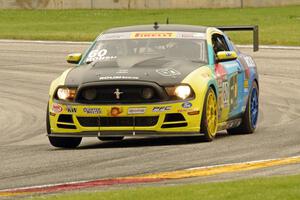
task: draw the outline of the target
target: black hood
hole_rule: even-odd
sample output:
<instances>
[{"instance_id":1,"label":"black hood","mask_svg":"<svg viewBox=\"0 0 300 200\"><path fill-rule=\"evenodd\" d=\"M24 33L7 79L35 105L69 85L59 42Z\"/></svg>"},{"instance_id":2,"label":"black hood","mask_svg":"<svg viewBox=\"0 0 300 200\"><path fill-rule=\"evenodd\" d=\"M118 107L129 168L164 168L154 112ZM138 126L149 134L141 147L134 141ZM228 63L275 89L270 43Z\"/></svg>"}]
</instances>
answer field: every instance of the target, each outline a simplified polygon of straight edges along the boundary
<instances>
[{"instance_id":1,"label":"black hood","mask_svg":"<svg viewBox=\"0 0 300 200\"><path fill-rule=\"evenodd\" d=\"M180 83L186 76L196 69L202 66L206 65L206 63L189 61L163 57L149 57L131 57L121 58L110 60L104 60L96 62L91 64L83 65L76 67L69 72L66 78L65 83L67 85L79 85L92 82L107 81L140 81L155 82L160 85L172 85Z\"/></svg>"}]
</instances>

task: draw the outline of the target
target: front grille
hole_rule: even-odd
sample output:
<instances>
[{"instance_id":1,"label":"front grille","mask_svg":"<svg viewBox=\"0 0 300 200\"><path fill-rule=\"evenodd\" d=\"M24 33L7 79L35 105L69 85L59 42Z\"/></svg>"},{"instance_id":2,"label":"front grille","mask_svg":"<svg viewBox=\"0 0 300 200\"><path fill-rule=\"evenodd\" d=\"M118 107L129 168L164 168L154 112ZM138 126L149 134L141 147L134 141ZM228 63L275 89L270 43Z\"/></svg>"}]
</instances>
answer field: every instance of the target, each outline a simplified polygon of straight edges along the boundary
<instances>
[{"instance_id":1,"label":"front grille","mask_svg":"<svg viewBox=\"0 0 300 200\"><path fill-rule=\"evenodd\" d=\"M65 114L61 114L58 119L58 122L67 123L74 123L73 120L72 115Z\"/></svg>"},{"instance_id":2,"label":"front grille","mask_svg":"<svg viewBox=\"0 0 300 200\"><path fill-rule=\"evenodd\" d=\"M185 121L185 119L183 115L179 113L173 113L169 114L166 114L164 121L165 122L172 122L181 121Z\"/></svg>"},{"instance_id":3,"label":"front grille","mask_svg":"<svg viewBox=\"0 0 300 200\"><path fill-rule=\"evenodd\" d=\"M80 89L76 98L77 102L88 104L129 104L133 103L137 104L150 102L149 103L157 102L167 99L166 94L164 89L157 85L152 84L140 85L129 85L123 84L125 85L105 85L85 86ZM96 94L92 100L88 100L85 95L85 91L90 91L93 90ZM146 89L153 91L153 94L151 98L146 98L143 96L143 92Z\"/></svg>"},{"instance_id":4,"label":"front grille","mask_svg":"<svg viewBox=\"0 0 300 200\"><path fill-rule=\"evenodd\" d=\"M97 117L77 117L78 120L81 126L86 127L99 127L99 118Z\"/></svg>"},{"instance_id":5,"label":"front grille","mask_svg":"<svg viewBox=\"0 0 300 200\"><path fill-rule=\"evenodd\" d=\"M161 129L162 128L171 128L186 127L188 125L185 121L184 123L180 123L170 124L166 124L162 125Z\"/></svg>"},{"instance_id":6,"label":"front grille","mask_svg":"<svg viewBox=\"0 0 300 200\"><path fill-rule=\"evenodd\" d=\"M146 126L154 126L157 124L158 120L158 116L154 116L152 117L77 117L78 120L81 126L86 127L116 127L133 126L141 127Z\"/></svg>"},{"instance_id":7,"label":"front grille","mask_svg":"<svg viewBox=\"0 0 300 200\"><path fill-rule=\"evenodd\" d=\"M57 124L58 129L59 128L68 129L76 129L76 126L74 125L61 124Z\"/></svg>"}]
</instances>

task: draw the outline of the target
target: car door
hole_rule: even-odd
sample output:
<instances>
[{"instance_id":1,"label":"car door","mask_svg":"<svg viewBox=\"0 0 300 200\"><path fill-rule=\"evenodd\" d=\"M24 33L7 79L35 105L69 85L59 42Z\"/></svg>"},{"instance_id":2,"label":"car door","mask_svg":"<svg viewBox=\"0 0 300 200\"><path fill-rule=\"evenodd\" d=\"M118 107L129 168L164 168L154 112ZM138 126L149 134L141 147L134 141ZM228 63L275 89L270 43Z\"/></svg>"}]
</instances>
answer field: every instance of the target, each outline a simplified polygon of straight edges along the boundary
<instances>
[{"instance_id":1,"label":"car door","mask_svg":"<svg viewBox=\"0 0 300 200\"><path fill-rule=\"evenodd\" d=\"M243 87L244 79L244 72L243 68L238 59L226 61L218 62L215 58L215 67L217 79L219 86L219 122L227 121L228 119L232 119L238 116L241 112L243 104L244 86ZM220 51L233 51L227 41L227 37L221 34L217 33L212 35L212 42L215 55Z\"/></svg>"}]
</instances>

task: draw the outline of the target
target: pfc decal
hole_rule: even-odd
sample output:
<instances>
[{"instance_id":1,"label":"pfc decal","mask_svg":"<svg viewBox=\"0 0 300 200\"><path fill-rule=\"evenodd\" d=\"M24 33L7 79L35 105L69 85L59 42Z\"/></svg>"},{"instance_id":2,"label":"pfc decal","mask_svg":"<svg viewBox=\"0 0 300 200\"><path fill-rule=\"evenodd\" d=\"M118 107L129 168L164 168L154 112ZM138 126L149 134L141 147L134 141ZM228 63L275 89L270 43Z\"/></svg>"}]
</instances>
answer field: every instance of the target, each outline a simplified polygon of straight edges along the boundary
<instances>
[{"instance_id":1,"label":"pfc decal","mask_svg":"<svg viewBox=\"0 0 300 200\"><path fill-rule=\"evenodd\" d=\"M88 114L101 114L101 109L99 108L83 108L83 112L87 113Z\"/></svg>"},{"instance_id":2,"label":"pfc decal","mask_svg":"<svg viewBox=\"0 0 300 200\"><path fill-rule=\"evenodd\" d=\"M65 107L67 108L67 112L72 113L76 113L77 112L77 108L70 106Z\"/></svg>"},{"instance_id":3,"label":"pfc decal","mask_svg":"<svg viewBox=\"0 0 300 200\"><path fill-rule=\"evenodd\" d=\"M192 107L192 103L188 102L184 102L182 105L183 108L191 108Z\"/></svg>"},{"instance_id":4,"label":"pfc decal","mask_svg":"<svg viewBox=\"0 0 300 200\"><path fill-rule=\"evenodd\" d=\"M62 111L63 109L61 105L57 104L53 104L52 107L52 112L57 113L63 112Z\"/></svg>"},{"instance_id":5,"label":"pfc decal","mask_svg":"<svg viewBox=\"0 0 300 200\"><path fill-rule=\"evenodd\" d=\"M129 108L128 110L128 114L144 114L146 112L146 108Z\"/></svg>"},{"instance_id":6,"label":"pfc decal","mask_svg":"<svg viewBox=\"0 0 300 200\"><path fill-rule=\"evenodd\" d=\"M171 110L171 106L163 106L161 107L154 107L152 111L155 112L162 112Z\"/></svg>"}]
</instances>

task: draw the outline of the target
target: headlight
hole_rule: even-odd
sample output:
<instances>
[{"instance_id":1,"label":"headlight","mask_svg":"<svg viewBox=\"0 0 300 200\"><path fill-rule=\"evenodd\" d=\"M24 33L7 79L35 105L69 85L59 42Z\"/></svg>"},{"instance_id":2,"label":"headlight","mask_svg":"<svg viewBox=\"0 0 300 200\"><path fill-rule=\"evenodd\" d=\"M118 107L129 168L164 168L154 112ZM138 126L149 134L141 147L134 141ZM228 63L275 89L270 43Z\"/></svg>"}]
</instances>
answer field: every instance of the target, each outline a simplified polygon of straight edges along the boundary
<instances>
[{"instance_id":1,"label":"headlight","mask_svg":"<svg viewBox=\"0 0 300 200\"><path fill-rule=\"evenodd\" d=\"M190 96L191 92L191 88L190 87L186 85L184 85L176 87L175 92L176 96L177 96L182 99L185 99Z\"/></svg>"},{"instance_id":2,"label":"headlight","mask_svg":"<svg viewBox=\"0 0 300 200\"><path fill-rule=\"evenodd\" d=\"M191 87L187 85L178 85L180 86L169 87L165 87L166 91L170 97L174 97L178 99L178 98L183 100L189 98L187 97L191 97L193 92L192 91Z\"/></svg>"},{"instance_id":3,"label":"headlight","mask_svg":"<svg viewBox=\"0 0 300 200\"><path fill-rule=\"evenodd\" d=\"M74 89L68 88L59 88L57 91L57 95L58 99L63 100L67 100L72 101L75 97L76 93L76 89L72 88Z\"/></svg>"}]
</instances>

